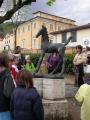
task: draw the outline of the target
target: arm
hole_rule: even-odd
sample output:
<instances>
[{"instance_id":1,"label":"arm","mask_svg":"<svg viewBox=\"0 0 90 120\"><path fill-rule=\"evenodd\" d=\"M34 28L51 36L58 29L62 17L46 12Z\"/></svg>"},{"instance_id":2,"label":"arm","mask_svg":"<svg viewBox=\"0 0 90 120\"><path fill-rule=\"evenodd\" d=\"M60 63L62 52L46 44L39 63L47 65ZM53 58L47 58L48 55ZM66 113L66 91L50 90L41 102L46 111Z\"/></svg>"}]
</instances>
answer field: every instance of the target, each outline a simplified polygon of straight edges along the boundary
<instances>
[{"instance_id":1,"label":"arm","mask_svg":"<svg viewBox=\"0 0 90 120\"><path fill-rule=\"evenodd\" d=\"M36 100L33 107L34 116L36 120L44 120L44 112L41 98L40 97L39 95L36 99Z\"/></svg>"},{"instance_id":2,"label":"arm","mask_svg":"<svg viewBox=\"0 0 90 120\"><path fill-rule=\"evenodd\" d=\"M75 96L76 101L79 101L77 102L82 103L84 99L84 92L85 88L84 90L84 85L82 85L77 92Z\"/></svg>"}]
</instances>

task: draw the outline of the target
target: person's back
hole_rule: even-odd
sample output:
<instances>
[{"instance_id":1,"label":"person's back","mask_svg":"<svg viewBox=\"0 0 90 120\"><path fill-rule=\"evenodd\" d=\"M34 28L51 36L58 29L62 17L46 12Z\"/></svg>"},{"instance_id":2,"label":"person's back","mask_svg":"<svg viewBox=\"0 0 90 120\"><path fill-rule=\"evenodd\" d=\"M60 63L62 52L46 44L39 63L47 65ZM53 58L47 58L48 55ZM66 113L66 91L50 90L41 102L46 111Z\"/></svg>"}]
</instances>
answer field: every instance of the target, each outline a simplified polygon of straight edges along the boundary
<instances>
[{"instance_id":1,"label":"person's back","mask_svg":"<svg viewBox=\"0 0 90 120\"><path fill-rule=\"evenodd\" d=\"M34 85L29 86L29 83L27 82L28 83L26 87L25 83L23 83L27 81L29 80L27 79L31 79L31 73L29 71L23 70L24 71L20 71L18 74L19 78L18 76L19 81L21 78L21 81L24 80L24 82L21 82L19 82L17 88L16 87L12 95L11 100L11 107L12 119L17 120L42 120L44 119L43 112L43 108L41 99L37 91L33 86ZM31 83L30 84L33 84L31 80Z\"/></svg>"},{"instance_id":2,"label":"person's back","mask_svg":"<svg viewBox=\"0 0 90 120\"><path fill-rule=\"evenodd\" d=\"M76 100L80 103L82 104L81 109L81 120L90 120L90 79L88 79L84 82L87 82L81 86L78 91L76 95L75 96Z\"/></svg>"}]
</instances>

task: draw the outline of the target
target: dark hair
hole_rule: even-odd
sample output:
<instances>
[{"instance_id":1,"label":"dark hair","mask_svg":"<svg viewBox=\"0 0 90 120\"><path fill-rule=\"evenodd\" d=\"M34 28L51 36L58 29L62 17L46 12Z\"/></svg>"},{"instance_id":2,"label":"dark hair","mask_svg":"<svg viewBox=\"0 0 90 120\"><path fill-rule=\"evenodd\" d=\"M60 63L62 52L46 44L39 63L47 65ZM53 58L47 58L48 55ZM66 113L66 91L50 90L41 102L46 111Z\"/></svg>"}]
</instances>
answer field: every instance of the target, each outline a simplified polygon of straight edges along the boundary
<instances>
[{"instance_id":1,"label":"dark hair","mask_svg":"<svg viewBox=\"0 0 90 120\"><path fill-rule=\"evenodd\" d=\"M8 55L4 53L0 53L0 66L8 68L9 66L9 60Z\"/></svg>"},{"instance_id":2,"label":"dark hair","mask_svg":"<svg viewBox=\"0 0 90 120\"><path fill-rule=\"evenodd\" d=\"M20 46L16 46L15 53L18 54L21 52L21 47Z\"/></svg>"},{"instance_id":3,"label":"dark hair","mask_svg":"<svg viewBox=\"0 0 90 120\"><path fill-rule=\"evenodd\" d=\"M81 45L77 45L76 48L76 49L80 49L81 53L83 48Z\"/></svg>"},{"instance_id":4,"label":"dark hair","mask_svg":"<svg viewBox=\"0 0 90 120\"><path fill-rule=\"evenodd\" d=\"M31 72L30 72L26 70L21 70L17 75L17 82L22 83L27 87L25 88L33 87L33 80Z\"/></svg>"}]
</instances>

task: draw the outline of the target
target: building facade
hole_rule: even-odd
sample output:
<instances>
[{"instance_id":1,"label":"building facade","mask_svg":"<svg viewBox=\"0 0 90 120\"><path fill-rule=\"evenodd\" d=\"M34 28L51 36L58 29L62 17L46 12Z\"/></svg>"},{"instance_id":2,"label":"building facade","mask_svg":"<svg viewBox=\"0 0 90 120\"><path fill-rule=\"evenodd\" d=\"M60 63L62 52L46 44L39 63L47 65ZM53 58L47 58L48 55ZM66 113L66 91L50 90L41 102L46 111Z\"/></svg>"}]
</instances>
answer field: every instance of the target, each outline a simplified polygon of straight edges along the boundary
<instances>
[{"instance_id":1,"label":"building facade","mask_svg":"<svg viewBox=\"0 0 90 120\"><path fill-rule=\"evenodd\" d=\"M3 38L0 38L0 52L2 52L3 48Z\"/></svg>"},{"instance_id":2,"label":"building facade","mask_svg":"<svg viewBox=\"0 0 90 120\"><path fill-rule=\"evenodd\" d=\"M10 33L9 33L7 34L6 34L5 38L3 40L3 50L9 50L7 49L14 50L14 46L15 44L14 43L15 39L14 34Z\"/></svg>"},{"instance_id":3,"label":"building facade","mask_svg":"<svg viewBox=\"0 0 90 120\"><path fill-rule=\"evenodd\" d=\"M34 15L32 19L28 21L23 23L20 25L19 26L17 30L16 43L18 45L22 47L22 48L26 48L32 51L36 51L40 49L41 47L41 37L37 38L35 38L35 36L39 30L40 30L42 25L45 25L47 27L48 33L60 30L65 30L63 29L71 28L76 26L75 23L75 21L73 20L69 20L71 19L64 18L57 16L53 15L38 11L38 12L32 14ZM54 37L53 35L49 35L51 41L52 41L56 42Z\"/></svg>"},{"instance_id":4,"label":"building facade","mask_svg":"<svg viewBox=\"0 0 90 120\"><path fill-rule=\"evenodd\" d=\"M82 45L84 49L85 48L87 47L85 46L89 46L90 48L90 24L86 24L86 25L79 26L72 28L59 31L54 32L50 33L54 36L56 43L65 43L65 41L69 38L67 37L72 36L72 40L70 42L67 46L66 52L70 52L69 53L74 51L76 46L78 45Z\"/></svg>"}]
</instances>

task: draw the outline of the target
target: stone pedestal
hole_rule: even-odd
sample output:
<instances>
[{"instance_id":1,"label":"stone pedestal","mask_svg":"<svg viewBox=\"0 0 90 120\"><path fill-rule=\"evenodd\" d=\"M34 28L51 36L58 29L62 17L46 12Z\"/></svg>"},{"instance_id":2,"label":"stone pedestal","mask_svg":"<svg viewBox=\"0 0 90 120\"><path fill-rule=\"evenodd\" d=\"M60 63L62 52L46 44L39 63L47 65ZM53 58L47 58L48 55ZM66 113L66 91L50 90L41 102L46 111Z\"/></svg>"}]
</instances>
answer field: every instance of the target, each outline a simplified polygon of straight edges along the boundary
<instances>
[{"instance_id":1,"label":"stone pedestal","mask_svg":"<svg viewBox=\"0 0 90 120\"><path fill-rule=\"evenodd\" d=\"M34 86L37 90L40 96L42 97L43 93L42 94L43 90L43 78L35 78L33 79L34 85Z\"/></svg>"},{"instance_id":2,"label":"stone pedestal","mask_svg":"<svg viewBox=\"0 0 90 120\"><path fill-rule=\"evenodd\" d=\"M65 80L63 79L52 79L44 78L43 81L43 99L53 100L62 99L60 98L65 98Z\"/></svg>"},{"instance_id":3,"label":"stone pedestal","mask_svg":"<svg viewBox=\"0 0 90 120\"><path fill-rule=\"evenodd\" d=\"M63 99L63 100L56 101L52 100L43 100L44 112L45 116L44 120L67 120L68 116L68 104L67 100Z\"/></svg>"},{"instance_id":4,"label":"stone pedestal","mask_svg":"<svg viewBox=\"0 0 90 120\"><path fill-rule=\"evenodd\" d=\"M68 103L66 99L65 98L65 80L63 79L58 79L42 78L34 78L34 85L38 91L40 95L40 97L41 95L43 99L43 103L45 118L44 120L66 120L66 119L68 116Z\"/></svg>"}]
</instances>

